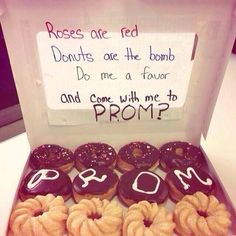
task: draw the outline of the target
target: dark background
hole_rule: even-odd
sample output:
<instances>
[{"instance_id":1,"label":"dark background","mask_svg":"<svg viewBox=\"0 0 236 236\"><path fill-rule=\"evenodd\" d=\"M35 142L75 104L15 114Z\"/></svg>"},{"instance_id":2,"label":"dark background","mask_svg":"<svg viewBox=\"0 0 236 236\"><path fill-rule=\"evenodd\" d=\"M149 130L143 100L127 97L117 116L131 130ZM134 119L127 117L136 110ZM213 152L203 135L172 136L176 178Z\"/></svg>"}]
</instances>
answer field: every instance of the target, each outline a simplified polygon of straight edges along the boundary
<instances>
[{"instance_id":1,"label":"dark background","mask_svg":"<svg viewBox=\"0 0 236 236\"><path fill-rule=\"evenodd\" d=\"M19 103L15 86L8 56L4 39L1 26L0 24L0 110L14 105Z\"/></svg>"},{"instance_id":2,"label":"dark background","mask_svg":"<svg viewBox=\"0 0 236 236\"><path fill-rule=\"evenodd\" d=\"M233 53L235 53L236 55L236 39L234 45L233 49Z\"/></svg>"}]
</instances>

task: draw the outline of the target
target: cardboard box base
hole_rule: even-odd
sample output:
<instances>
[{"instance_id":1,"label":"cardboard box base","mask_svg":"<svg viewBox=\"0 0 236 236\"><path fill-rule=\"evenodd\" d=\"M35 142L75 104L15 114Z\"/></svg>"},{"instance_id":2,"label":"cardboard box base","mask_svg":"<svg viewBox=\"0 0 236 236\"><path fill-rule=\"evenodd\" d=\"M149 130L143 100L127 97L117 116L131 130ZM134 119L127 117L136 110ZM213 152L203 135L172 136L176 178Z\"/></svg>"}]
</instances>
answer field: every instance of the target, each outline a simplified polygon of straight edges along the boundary
<instances>
[{"instance_id":1,"label":"cardboard box base","mask_svg":"<svg viewBox=\"0 0 236 236\"><path fill-rule=\"evenodd\" d=\"M231 236L236 235L236 212L232 203L229 197L222 184L220 179L217 174L213 166L209 160L209 159L203 149L201 148L204 154L207 161L209 172L211 176L214 180L217 187L216 192L214 195L218 198L218 200L226 205L227 209L231 214L231 218L232 224L230 228L229 236ZM175 203L168 198L166 202L161 205L165 206L171 213L173 211L175 204ZM26 175L30 172L31 168L29 167L29 163L27 162L24 170L23 171L21 181L23 180ZM74 178L79 172L75 169L77 168L73 168L69 175L69 177L70 175L72 182ZM155 171L158 175L164 179L166 175L166 173L161 170L159 169L161 168L157 168ZM112 201L118 201L122 207L124 211L125 213L127 209L127 207L122 204L119 200L117 196L115 196ZM72 196L70 199L66 201L66 205L69 207L76 203L74 201ZM17 189L15 202L13 204L13 208L16 203L20 201L18 198L18 194L19 189ZM120 172L115 169L115 171L118 175L122 175ZM20 186L20 181L19 183L19 188Z\"/></svg>"}]
</instances>

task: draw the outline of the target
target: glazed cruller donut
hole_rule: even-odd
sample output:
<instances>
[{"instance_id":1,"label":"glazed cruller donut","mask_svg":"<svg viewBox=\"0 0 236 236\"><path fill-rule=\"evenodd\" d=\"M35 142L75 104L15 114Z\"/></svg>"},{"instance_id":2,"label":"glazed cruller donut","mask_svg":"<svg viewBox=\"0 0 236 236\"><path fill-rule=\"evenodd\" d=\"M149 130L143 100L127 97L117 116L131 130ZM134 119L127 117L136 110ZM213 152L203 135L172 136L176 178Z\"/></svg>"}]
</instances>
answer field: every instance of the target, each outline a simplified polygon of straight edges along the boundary
<instances>
[{"instance_id":1,"label":"glazed cruller donut","mask_svg":"<svg viewBox=\"0 0 236 236\"><path fill-rule=\"evenodd\" d=\"M29 199L23 202L18 203L13 210L9 222L9 226L10 230L8 236L31 236L35 235L46 236L63 236L65 232L66 227L66 223L68 208L65 206L63 198L60 196L55 197L51 194L47 194L49 195L43 196L39 195L33 199Z\"/></svg>"},{"instance_id":2,"label":"glazed cruller donut","mask_svg":"<svg viewBox=\"0 0 236 236\"><path fill-rule=\"evenodd\" d=\"M230 224L231 226L230 213L226 210L226 206L222 203L220 203L215 196L211 195L209 197L201 192L198 192L193 195L187 195L179 202L177 204L174 211L174 218L176 225L176 230L179 235L186 236L198 235L201 236L227 236L229 232L228 233Z\"/></svg>"},{"instance_id":3,"label":"glazed cruller donut","mask_svg":"<svg viewBox=\"0 0 236 236\"><path fill-rule=\"evenodd\" d=\"M123 236L172 236L175 225L172 218L172 214L167 211L167 209L162 206L159 206L155 203L150 203L146 201L142 201L137 204L132 205L129 209L124 219L123 228Z\"/></svg>"},{"instance_id":4,"label":"glazed cruller donut","mask_svg":"<svg viewBox=\"0 0 236 236\"><path fill-rule=\"evenodd\" d=\"M69 211L69 216L67 220L67 228L70 236L119 236L121 235L122 219L122 210L118 203L114 202L110 202L107 200L101 200L97 198L94 198L90 200L85 199L81 200L78 204L72 206Z\"/></svg>"}]
</instances>

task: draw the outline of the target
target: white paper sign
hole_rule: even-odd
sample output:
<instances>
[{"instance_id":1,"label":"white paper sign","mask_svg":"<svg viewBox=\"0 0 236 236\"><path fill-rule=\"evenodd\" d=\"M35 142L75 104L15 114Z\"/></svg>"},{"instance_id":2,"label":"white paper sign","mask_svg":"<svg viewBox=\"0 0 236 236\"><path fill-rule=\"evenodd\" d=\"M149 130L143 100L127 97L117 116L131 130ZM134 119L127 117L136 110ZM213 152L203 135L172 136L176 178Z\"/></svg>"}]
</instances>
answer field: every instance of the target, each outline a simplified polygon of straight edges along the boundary
<instances>
[{"instance_id":1,"label":"white paper sign","mask_svg":"<svg viewBox=\"0 0 236 236\"><path fill-rule=\"evenodd\" d=\"M47 31L37 33L37 39L43 82L47 104L50 109L57 110L86 109L94 113L94 121L102 120L102 116L109 112L109 121L117 121L117 114L121 113L123 120L128 120L132 119L136 116L140 115L139 110L145 111L153 113L156 108L163 112L171 108L178 108L184 105L193 64L193 57L195 38L195 33L146 33L141 31L136 24L130 29L124 27L117 30L117 32L110 32L103 30L95 30L93 29L89 32L76 31L69 34L68 31L58 32L54 31L51 23L47 23Z\"/></svg>"}]
</instances>

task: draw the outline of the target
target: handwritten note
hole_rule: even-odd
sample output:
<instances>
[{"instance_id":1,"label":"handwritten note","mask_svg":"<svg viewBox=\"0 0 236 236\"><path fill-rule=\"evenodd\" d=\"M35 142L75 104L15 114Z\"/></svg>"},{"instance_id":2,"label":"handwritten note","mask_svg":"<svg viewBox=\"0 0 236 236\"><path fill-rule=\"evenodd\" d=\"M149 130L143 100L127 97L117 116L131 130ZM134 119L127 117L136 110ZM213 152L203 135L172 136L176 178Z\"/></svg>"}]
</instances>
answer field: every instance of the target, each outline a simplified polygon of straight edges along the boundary
<instances>
[{"instance_id":1,"label":"handwritten note","mask_svg":"<svg viewBox=\"0 0 236 236\"><path fill-rule=\"evenodd\" d=\"M169 109L181 107L184 105L185 101L192 69L195 40L195 33L153 33L146 32L139 28L137 23L133 27L122 26L115 32L110 32L106 29L92 29L84 33L81 28L73 29L56 29L52 22L45 22L45 31L37 33L37 41L42 73L43 82L47 105L50 109L57 110L85 109L90 110L94 117L94 122L98 122L106 117L108 122L130 120L135 119L141 121L143 117L154 120L161 120L163 113ZM141 115L145 113L145 117Z\"/></svg>"}]
</instances>

